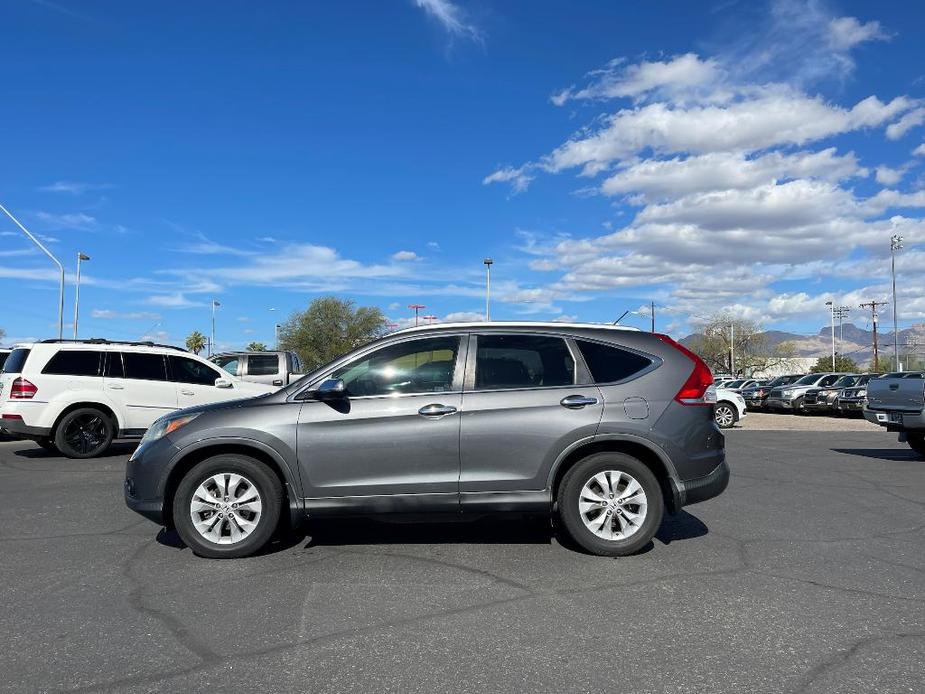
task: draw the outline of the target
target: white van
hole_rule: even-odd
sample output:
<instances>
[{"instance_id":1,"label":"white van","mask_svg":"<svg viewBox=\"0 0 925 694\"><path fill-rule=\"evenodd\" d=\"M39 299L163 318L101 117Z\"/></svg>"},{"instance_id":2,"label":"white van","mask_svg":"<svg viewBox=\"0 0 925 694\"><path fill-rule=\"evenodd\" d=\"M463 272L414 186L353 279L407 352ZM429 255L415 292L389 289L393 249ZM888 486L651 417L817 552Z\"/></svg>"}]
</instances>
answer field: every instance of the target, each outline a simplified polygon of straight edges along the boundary
<instances>
[{"instance_id":1,"label":"white van","mask_svg":"<svg viewBox=\"0 0 925 694\"><path fill-rule=\"evenodd\" d=\"M31 439L70 458L91 458L105 453L114 438L124 439L139 438L158 417L181 408L275 392L275 387L244 382L196 355L176 347L140 342L46 340L41 342L16 345L7 359L0 374L0 428L20 438Z\"/></svg>"}]
</instances>

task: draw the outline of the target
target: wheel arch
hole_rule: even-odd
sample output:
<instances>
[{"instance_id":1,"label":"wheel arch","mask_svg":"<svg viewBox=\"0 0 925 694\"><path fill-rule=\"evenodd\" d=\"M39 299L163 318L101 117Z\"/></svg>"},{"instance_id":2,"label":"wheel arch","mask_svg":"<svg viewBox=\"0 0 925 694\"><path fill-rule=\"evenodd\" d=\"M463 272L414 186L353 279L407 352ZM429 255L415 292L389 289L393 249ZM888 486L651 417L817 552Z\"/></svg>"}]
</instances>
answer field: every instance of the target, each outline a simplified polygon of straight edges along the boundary
<instances>
[{"instance_id":1,"label":"wheel arch","mask_svg":"<svg viewBox=\"0 0 925 694\"><path fill-rule=\"evenodd\" d=\"M89 408L98 410L104 413L112 421L114 428L114 438L118 437L121 426L115 410L109 405L98 400L85 400L81 400L67 405L57 414L50 429L50 436L53 440L61 421L66 415L78 409Z\"/></svg>"},{"instance_id":2,"label":"wheel arch","mask_svg":"<svg viewBox=\"0 0 925 694\"><path fill-rule=\"evenodd\" d=\"M652 470L660 484L666 508L670 513L676 513L682 507L682 499L676 483L678 478L673 465L667 455L652 443L635 437L613 436L599 436L578 444L564 452L553 468L550 487L553 504L555 503L562 480L568 471L581 460L595 453L606 452L623 453L639 460Z\"/></svg>"},{"instance_id":3,"label":"wheel arch","mask_svg":"<svg viewBox=\"0 0 925 694\"><path fill-rule=\"evenodd\" d=\"M290 524L294 527L298 526L303 519L304 511L299 492L300 488L289 467L276 451L260 442L244 439L208 439L180 450L169 464L169 472L163 479L159 492L163 501L163 517L166 525L172 525L173 499L180 482L189 470L203 460L222 454L234 454L247 456L256 460L266 466L275 474L282 484L284 497L284 513L288 506Z\"/></svg>"}]
</instances>

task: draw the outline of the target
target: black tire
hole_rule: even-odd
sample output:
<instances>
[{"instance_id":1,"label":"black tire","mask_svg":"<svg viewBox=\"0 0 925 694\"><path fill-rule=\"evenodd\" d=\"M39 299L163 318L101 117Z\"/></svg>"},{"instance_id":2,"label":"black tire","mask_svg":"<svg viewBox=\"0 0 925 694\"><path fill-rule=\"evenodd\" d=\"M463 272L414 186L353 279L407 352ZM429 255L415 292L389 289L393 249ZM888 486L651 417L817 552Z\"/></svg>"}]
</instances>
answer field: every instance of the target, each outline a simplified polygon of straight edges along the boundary
<instances>
[{"instance_id":1,"label":"black tire","mask_svg":"<svg viewBox=\"0 0 925 694\"><path fill-rule=\"evenodd\" d=\"M604 452L591 455L575 464L566 474L560 485L557 497L558 515L563 526L574 541L588 552L602 556L624 556L636 553L649 543L661 524L664 508L661 486L650 468L637 459L624 454ZM579 509L579 500L583 487L594 475L607 471L618 471L628 474L638 482L646 496L647 506L646 514L641 525L633 534L624 539L605 539L597 535L586 526Z\"/></svg>"},{"instance_id":2,"label":"black tire","mask_svg":"<svg viewBox=\"0 0 925 694\"><path fill-rule=\"evenodd\" d=\"M925 434L911 434L907 434L907 442L914 452L925 459Z\"/></svg>"},{"instance_id":3,"label":"black tire","mask_svg":"<svg viewBox=\"0 0 925 694\"><path fill-rule=\"evenodd\" d=\"M248 456L233 454L222 454L207 459L195 465L181 480L173 499L173 521L175 529L183 541L198 556L213 558L236 558L250 555L260 550L272 537L279 523L282 508L283 490L280 480L267 466ZM191 501L199 486L214 476L229 473L243 476L255 487L261 501L261 508L256 527L244 538L232 544L223 544L212 541L200 534L194 525L191 516ZM234 520L220 521L222 527L230 531L230 525Z\"/></svg>"},{"instance_id":4,"label":"black tire","mask_svg":"<svg viewBox=\"0 0 925 694\"><path fill-rule=\"evenodd\" d=\"M47 452L58 455L59 451L55 444L53 440L49 438L45 438L41 439L38 439L34 442Z\"/></svg>"},{"instance_id":5,"label":"black tire","mask_svg":"<svg viewBox=\"0 0 925 694\"><path fill-rule=\"evenodd\" d=\"M727 401L720 401L715 405L714 412L714 419L717 425L723 429L728 429L733 427L739 418L737 408L731 403Z\"/></svg>"},{"instance_id":6,"label":"black tire","mask_svg":"<svg viewBox=\"0 0 925 694\"><path fill-rule=\"evenodd\" d=\"M803 415L807 415L807 410L805 409L803 397L800 397L793 401L792 405L792 409L794 414Z\"/></svg>"},{"instance_id":7,"label":"black tire","mask_svg":"<svg viewBox=\"0 0 925 694\"><path fill-rule=\"evenodd\" d=\"M67 458L76 459L83 459L96 457L102 455L110 447L114 434L115 427L107 414L95 408L88 407L73 410L62 417L55 430L53 440L58 451Z\"/></svg>"}]
</instances>

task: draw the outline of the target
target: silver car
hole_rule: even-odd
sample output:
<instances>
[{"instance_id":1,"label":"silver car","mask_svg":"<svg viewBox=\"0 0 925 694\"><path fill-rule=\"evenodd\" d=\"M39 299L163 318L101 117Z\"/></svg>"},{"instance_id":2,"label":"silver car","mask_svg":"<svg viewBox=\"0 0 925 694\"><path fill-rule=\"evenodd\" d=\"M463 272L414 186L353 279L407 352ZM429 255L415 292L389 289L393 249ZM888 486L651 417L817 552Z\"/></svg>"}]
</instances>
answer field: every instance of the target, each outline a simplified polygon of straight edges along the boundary
<instances>
[{"instance_id":1,"label":"silver car","mask_svg":"<svg viewBox=\"0 0 925 694\"><path fill-rule=\"evenodd\" d=\"M720 494L728 483L723 437L713 420L715 397L710 371L700 358L668 337L614 326L492 322L429 326L397 332L346 355L276 393L246 401L184 410L156 421L126 466L125 497L128 506L157 523L172 526L195 553L210 557L238 557L254 553L268 541L285 512L293 523L322 516L419 513L459 519L492 512L555 513L565 531L588 551L609 557L634 553L650 543L664 514Z\"/></svg>"}]
</instances>

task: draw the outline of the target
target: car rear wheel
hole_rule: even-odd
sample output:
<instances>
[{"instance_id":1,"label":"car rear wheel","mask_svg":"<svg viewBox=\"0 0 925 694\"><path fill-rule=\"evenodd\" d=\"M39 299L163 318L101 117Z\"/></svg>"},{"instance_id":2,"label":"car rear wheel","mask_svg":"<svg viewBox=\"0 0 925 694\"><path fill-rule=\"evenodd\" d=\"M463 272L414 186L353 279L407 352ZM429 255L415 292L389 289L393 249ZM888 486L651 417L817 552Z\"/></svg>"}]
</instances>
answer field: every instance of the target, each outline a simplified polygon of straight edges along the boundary
<instances>
[{"instance_id":1,"label":"car rear wheel","mask_svg":"<svg viewBox=\"0 0 925 694\"><path fill-rule=\"evenodd\" d=\"M907 434L907 441L910 447L918 454L923 457L925 457L925 434Z\"/></svg>"},{"instance_id":2,"label":"car rear wheel","mask_svg":"<svg viewBox=\"0 0 925 694\"><path fill-rule=\"evenodd\" d=\"M110 447L114 434L114 426L108 415L96 408L80 408L67 413L57 425L53 439L54 445L60 453L66 457L74 459L83 459L96 457L103 454Z\"/></svg>"},{"instance_id":3,"label":"car rear wheel","mask_svg":"<svg viewBox=\"0 0 925 694\"><path fill-rule=\"evenodd\" d=\"M732 428L738 419L738 412L733 404L725 401L721 401L715 406L714 413L714 419L716 423L720 428L725 429Z\"/></svg>"},{"instance_id":4,"label":"car rear wheel","mask_svg":"<svg viewBox=\"0 0 925 694\"><path fill-rule=\"evenodd\" d=\"M602 556L623 556L635 553L649 543L661 524L664 506L660 485L651 470L639 460L620 453L597 453L579 462L565 475L558 492L558 513L563 525L572 539L587 551Z\"/></svg>"},{"instance_id":5,"label":"car rear wheel","mask_svg":"<svg viewBox=\"0 0 925 694\"><path fill-rule=\"evenodd\" d=\"M212 457L197 464L181 480L173 500L173 518L175 527L181 538L197 555L212 558L233 558L251 555L261 549L271 538L279 523L283 493L282 486L277 476L263 464L247 456L230 454Z\"/></svg>"}]
</instances>

